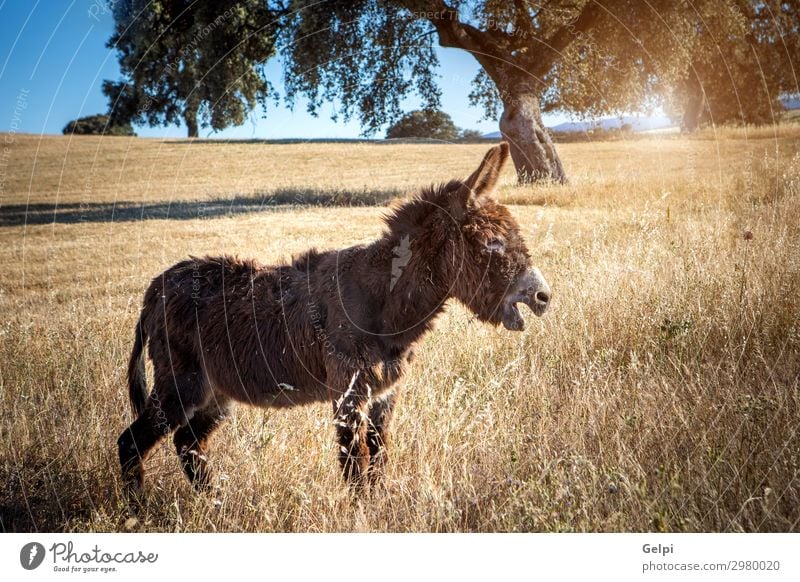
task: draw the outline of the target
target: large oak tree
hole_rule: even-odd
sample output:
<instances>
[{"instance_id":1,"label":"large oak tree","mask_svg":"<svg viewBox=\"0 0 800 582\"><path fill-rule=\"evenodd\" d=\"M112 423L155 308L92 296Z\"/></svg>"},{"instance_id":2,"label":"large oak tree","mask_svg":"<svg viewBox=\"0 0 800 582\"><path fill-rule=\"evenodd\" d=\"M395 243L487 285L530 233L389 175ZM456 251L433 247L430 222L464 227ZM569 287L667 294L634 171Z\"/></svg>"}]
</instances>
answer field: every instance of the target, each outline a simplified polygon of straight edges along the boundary
<instances>
[{"instance_id":1,"label":"large oak tree","mask_svg":"<svg viewBox=\"0 0 800 582\"><path fill-rule=\"evenodd\" d=\"M368 131L396 118L403 99L414 90L421 96L424 108L437 106L439 94L432 72L438 64L433 44L467 51L480 63L480 73L467 90L473 103L483 106L488 117L499 117L501 134L511 143L512 156L521 181L544 179L562 181L566 178L561 160L542 122L542 110L565 109L593 116L651 106L659 88L681 77L689 57L674 41L673 35L690 33L686 17L673 0L630 1L618 0L557 2L426 0L362 0L318 3L306 0L292 3L297 9L282 27L287 65L285 82L290 99L300 92L310 99L313 107L338 97L345 118L355 114Z\"/></svg>"},{"instance_id":2,"label":"large oak tree","mask_svg":"<svg viewBox=\"0 0 800 582\"><path fill-rule=\"evenodd\" d=\"M797 0L648 0L577 0L569 1L487 0L363 0L324 2L302 0L291 3L294 10L282 27L287 86L290 100L299 93L311 99L311 108L338 97L345 117L357 115L367 132L395 119L407 94L417 91L425 107L436 107L439 95L432 72L438 64L432 43L469 52L482 67L471 85L470 101L484 108L487 118L499 118L501 134L511 143L513 159L521 181L542 179L564 181L566 177L560 157L542 122L542 112L560 110L593 117L669 105L683 109L686 119L716 112L718 120L762 121L780 93L798 91L792 63L797 62L800 37Z\"/></svg>"},{"instance_id":3,"label":"large oak tree","mask_svg":"<svg viewBox=\"0 0 800 582\"><path fill-rule=\"evenodd\" d=\"M275 53L275 27L277 14L262 0L216 0L212 3L193 0L114 0L112 4L116 30L107 45L118 51L122 80L105 81L103 89L109 99L111 120L118 124L139 123L171 125L183 120L189 137L198 137L199 125L217 130L242 124L249 112L273 96L272 87L263 72L263 66Z\"/></svg>"}]
</instances>

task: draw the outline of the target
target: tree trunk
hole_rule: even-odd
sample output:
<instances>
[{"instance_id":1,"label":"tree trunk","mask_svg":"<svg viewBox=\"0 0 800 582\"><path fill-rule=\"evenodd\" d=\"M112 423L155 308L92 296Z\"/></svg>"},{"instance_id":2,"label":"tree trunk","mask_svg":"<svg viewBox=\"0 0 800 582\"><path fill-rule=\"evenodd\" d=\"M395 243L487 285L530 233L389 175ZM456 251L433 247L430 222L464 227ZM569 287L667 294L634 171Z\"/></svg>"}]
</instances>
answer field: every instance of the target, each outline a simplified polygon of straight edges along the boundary
<instances>
[{"instance_id":1,"label":"tree trunk","mask_svg":"<svg viewBox=\"0 0 800 582\"><path fill-rule=\"evenodd\" d=\"M509 142L511 154L517 172L519 183L523 184L541 181L553 181L564 184L567 180L561 160L551 139L542 122L539 101L535 91L506 94L503 99L504 109L500 121L500 128L503 138Z\"/></svg>"},{"instance_id":2,"label":"tree trunk","mask_svg":"<svg viewBox=\"0 0 800 582\"><path fill-rule=\"evenodd\" d=\"M705 100L704 96L701 92L699 95L693 95L689 96L682 119L681 126L681 131L687 133L693 132L699 128L701 119L705 105Z\"/></svg>"},{"instance_id":3,"label":"tree trunk","mask_svg":"<svg viewBox=\"0 0 800 582\"><path fill-rule=\"evenodd\" d=\"M494 84L504 107L500 122L500 128L503 139L509 142L511 153L520 183L544 181L566 182L566 176L554 145L542 122L539 96L545 88L541 79L551 68L553 57L537 59L535 64L531 66L531 60L517 56L503 47L508 35L505 31L496 36L494 31L482 31L459 20L459 11L442 2L435 5L443 9L437 12L429 12L427 17L438 33L440 46L462 49L471 53ZM601 11L593 7L595 3L586 3L594 8L582 10L579 16L551 39L550 49L557 55L567 46L574 35L581 34L590 27Z\"/></svg>"},{"instance_id":4,"label":"tree trunk","mask_svg":"<svg viewBox=\"0 0 800 582\"><path fill-rule=\"evenodd\" d=\"M190 138L198 138L197 107L188 103L184 112L184 113L184 120L187 127L187 136Z\"/></svg>"},{"instance_id":5,"label":"tree trunk","mask_svg":"<svg viewBox=\"0 0 800 582\"><path fill-rule=\"evenodd\" d=\"M704 112L706 102L702 84L693 69L686 83L687 89L687 101L685 106L681 124L681 131L687 133L693 132L699 128L701 119Z\"/></svg>"}]
</instances>

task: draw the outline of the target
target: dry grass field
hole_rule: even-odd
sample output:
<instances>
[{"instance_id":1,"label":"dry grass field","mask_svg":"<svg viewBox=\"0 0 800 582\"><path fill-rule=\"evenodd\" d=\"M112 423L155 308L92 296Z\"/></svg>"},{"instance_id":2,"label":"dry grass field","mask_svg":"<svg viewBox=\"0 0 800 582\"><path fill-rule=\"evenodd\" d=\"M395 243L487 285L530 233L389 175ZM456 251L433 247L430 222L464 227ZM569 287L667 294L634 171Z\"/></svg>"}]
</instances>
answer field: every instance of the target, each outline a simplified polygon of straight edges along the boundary
<instances>
[{"instance_id":1,"label":"dry grass field","mask_svg":"<svg viewBox=\"0 0 800 582\"><path fill-rule=\"evenodd\" d=\"M382 485L368 499L353 501L339 474L329 405L274 412L241 407L216 437L212 454L219 487L216 496L192 494L168 441L148 462L148 503L135 529L155 531L796 531L800 528L800 127L784 127L560 146L571 185L518 187L509 171L498 194L518 218L535 260L554 289L552 309L520 335L484 326L454 303L419 352L405 386L396 418L392 463ZM275 263L312 246L331 248L367 242L380 235L385 202L430 182L466 176L478 163L487 145L209 143L142 139L3 135L0 143L0 240L3 256L0 287L0 531L121 531L129 517L120 493L115 439L130 420L124 376L142 294L152 276L188 254L233 253Z\"/></svg>"}]
</instances>

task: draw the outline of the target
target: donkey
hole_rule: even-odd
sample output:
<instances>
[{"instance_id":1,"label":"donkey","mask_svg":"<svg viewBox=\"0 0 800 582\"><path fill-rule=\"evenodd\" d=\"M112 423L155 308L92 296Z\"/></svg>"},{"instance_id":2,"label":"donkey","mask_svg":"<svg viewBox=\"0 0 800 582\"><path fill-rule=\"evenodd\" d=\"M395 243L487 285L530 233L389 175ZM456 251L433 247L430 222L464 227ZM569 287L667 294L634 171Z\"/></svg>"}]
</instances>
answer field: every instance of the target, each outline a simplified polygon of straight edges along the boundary
<instances>
[{"instance_id":1,"label":"donkey","mask_svg":"<svg viewBox=\"0 0 800 582\"><path fill-rule=\"evenodd\" d=\"M234 401L264 407L288 407L326 400L332 402L344 480L359 486L381 474L400 380L413 357L414 349L452 297L462 303L481 320L519 332L526 326L517 305L523 302L541 317L550 303L550 289L538 269L532 268L529 253L509 210L490 198L510 151L505 142L489 150L478 169L464 181L457 180L424 190L387 216L385 234L372 244L325 252L311 249L288 264L270 266L227 256L182 260L153 279L145 294L128 369L129 396L136 419L118 438L118 451L127 494L141 494L144 476L143 461L159 442L171 433L185 474L196 489L208 488L211 476L207 460L209 437L229 413ZM152 393L146 394L143 350L147 341L155 375Z\"/></svg>"}]
</instances>

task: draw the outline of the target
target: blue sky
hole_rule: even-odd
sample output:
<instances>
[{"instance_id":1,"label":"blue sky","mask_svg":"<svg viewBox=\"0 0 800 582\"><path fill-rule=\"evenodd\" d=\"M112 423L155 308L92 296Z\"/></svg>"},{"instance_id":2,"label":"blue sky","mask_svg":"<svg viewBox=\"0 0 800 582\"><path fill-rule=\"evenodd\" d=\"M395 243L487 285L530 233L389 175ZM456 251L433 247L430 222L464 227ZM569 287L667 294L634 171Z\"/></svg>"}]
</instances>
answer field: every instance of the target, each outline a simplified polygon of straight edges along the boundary
<instances>
[{"instance_id":1,"label":"blue sky","mask_svg":"<svg viewBox=\"0 0 800 582\"><path fill-rule=\"evenodd\" d=\"M120 78L115 51L105 48L113 28L113 18L105 7L105 0L0 0L0 131L13 130L22 133L60 133L67 122L78 117L105 112L108 104L100 89L103 80ZM211 135L208 129L200 131L202 137L243 138L288 138L359 137L360 129L358 122L335 122L330 119L331 107L326 107L317 118L307 115L304 102L299 101L293 112L284 106L270 105L265 119L259 111L246 124ZM443 92L442 109L450 114L458 126L488 132L497 131L497 122L481 120L482 112L468 104L469 84L479 68L470 54L454 49L440 49L440 86ZM179 126L155 127L136 127L138 135L157 137L185 137L185 130ZM282 90L279 63L274 60L268 67L268 77ZM564 116L549 116L544 119L549 126L565 120ZM406 102L408 111L420 105L415 97Z\"/></svg>"}]
</instances>

